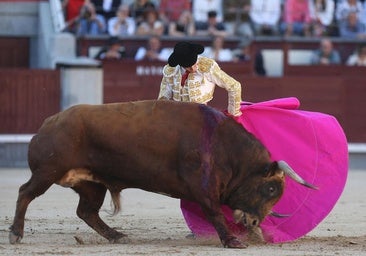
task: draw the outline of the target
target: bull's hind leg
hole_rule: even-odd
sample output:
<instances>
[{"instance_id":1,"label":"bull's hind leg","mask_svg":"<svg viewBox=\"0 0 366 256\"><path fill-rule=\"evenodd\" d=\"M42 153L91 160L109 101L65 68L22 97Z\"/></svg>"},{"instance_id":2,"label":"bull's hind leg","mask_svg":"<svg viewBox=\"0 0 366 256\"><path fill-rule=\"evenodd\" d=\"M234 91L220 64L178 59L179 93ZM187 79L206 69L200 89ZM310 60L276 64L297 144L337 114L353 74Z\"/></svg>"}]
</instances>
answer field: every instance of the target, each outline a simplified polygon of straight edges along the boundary
<instances>
[{"instance_id":1,"label":"bull's hind leg","mask_svg":"<svg viewBox=\"0 0 366 256\"><path fill-rule=\"evenodd\" d=\"M10 227L9 240L10 243L13 244L20 242L23 237L24 233L24 220L25 216L28 206L33 199L43 194L54 182L46 178L47 177L36 176L33 174L28 182L27 182L20 187L18 197L16 204L16 208L15 215L12 226Z\"/></svg>"},{"instance_id":2,"label":"bull's hind leg","mask_svg":"<svg viewBox=\"0 0 366 256\"><path fill-rule=\"evenodd\" d=\"M80 198L77 210L77 215L99 234L107 239L111 242L118 242L121 238L126 236L126 235L115 230L110 227L101 219L99 215L99 211L104 201L107 189L103 184L85 181L78 184L72 188L79 194Z\"/></svg>"}]
</instances>

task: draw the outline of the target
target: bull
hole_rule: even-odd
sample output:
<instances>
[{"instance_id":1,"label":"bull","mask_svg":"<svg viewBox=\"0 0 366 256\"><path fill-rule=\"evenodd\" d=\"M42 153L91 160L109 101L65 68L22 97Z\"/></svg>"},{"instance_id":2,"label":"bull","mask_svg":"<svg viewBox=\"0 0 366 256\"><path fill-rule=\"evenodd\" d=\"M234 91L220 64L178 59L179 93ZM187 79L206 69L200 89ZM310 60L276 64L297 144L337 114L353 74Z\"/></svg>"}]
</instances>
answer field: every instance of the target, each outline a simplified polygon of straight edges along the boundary
<instances>
[{"instance_id":1,"label":"bull","mask_svg":"<svg viewBox=\"0 0 366 256\"><path fill-rule=\"evenodd\" d=\"M29 144L28 163L32 174L30 179L20 187L12 226L10 227L9 240L11 244L20 242L24 234L24 220L28 205L35 198L43 194L53 184L71 188L80 195L76 214L99 234L112 242L117 242L123 239L126 235L111 228L100 218L99 211L104 201L107 190L110 191L115 213L120 209L120 192L127 188L137 188L195 202L200 205L207 218L215 228L223 245L232 248L242 248L247 246L228 228L221 207L224 203L233 209L236 221L241 222L250 230L259 226L283 193L286 174L303 185L313 187L299 176L283 161L272 161L269 153L265 146L232 118L217 110L203 104L148 100L143 101L97 105L77 105L47 118Z\"/></svg>"}]
</instances>

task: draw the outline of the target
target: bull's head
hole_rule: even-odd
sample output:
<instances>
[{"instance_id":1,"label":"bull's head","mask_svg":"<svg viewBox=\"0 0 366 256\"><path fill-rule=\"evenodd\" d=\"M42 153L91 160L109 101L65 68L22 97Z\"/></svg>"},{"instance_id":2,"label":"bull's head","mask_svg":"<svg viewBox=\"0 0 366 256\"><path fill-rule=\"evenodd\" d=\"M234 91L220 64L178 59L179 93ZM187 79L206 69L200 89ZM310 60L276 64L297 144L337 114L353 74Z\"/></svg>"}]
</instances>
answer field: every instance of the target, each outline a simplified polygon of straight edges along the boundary
<instances>
[{"instance_id":1,"label":"bull's head","mask_svg":"<svg viewBox=\"0 0 366 256\"><path fill-rule=\"evenodd\" d=\"M234 210L233 217L236 223L242 222L248 230L255 230L267 215L271 215L279 217L283 217L285 216L272 211L273 206L279 201L284 191L284 186L285 176L288 176L297 182L309 188L316 189L316 187L308 183L302 178L284 161L279 161L277 162L273 162L260 174L261 178L254 177L255 180L250 181L243 186L239 187L232 197L230 199L230 205Z\"/></svg>"}]
</instances>

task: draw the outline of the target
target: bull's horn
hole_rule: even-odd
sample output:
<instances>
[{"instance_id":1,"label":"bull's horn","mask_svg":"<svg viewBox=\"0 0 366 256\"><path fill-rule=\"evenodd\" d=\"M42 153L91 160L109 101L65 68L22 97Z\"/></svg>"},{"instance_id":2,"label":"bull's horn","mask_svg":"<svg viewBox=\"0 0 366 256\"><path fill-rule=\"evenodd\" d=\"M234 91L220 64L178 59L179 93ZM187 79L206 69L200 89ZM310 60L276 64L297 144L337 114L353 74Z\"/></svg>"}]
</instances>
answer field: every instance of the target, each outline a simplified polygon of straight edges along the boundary
<instances>
[{"instance_id":1,"label":"bull's horn","mask_svg":"<svg viewBox=\"0 0 366 256\"><path fill-rule=\"evenodd\" d=\"M285 161L281 160L282 161L278 161L278 167L285 172L286 176L287 175L294 180L299 183L307 187L314 189L318 189L317 187L309 183L299 176Z\"/></svg>"},{"instance_id":2,"label":"bull's horn","mask_svg":"<svg viewBox=\"0 0 366 256\"><path fill-rule=\"evenodd\" d=\"M236 209L235 211L234 209L233 216L235 224L239 223L240 221L241 223L244 217L244 212L242 210Z\"/></svg>"},{"instance_id":3,"label":"bull's horn","mask_svg":"<svg viewBox=\"0 0 366 256\"><path fill-rule=\"evenodd\" d=\"M272 211L271 210L270 215L275 217L282 218L288 217L291 215L287 214L282 214Z\"/></svg>"}]
</instances>

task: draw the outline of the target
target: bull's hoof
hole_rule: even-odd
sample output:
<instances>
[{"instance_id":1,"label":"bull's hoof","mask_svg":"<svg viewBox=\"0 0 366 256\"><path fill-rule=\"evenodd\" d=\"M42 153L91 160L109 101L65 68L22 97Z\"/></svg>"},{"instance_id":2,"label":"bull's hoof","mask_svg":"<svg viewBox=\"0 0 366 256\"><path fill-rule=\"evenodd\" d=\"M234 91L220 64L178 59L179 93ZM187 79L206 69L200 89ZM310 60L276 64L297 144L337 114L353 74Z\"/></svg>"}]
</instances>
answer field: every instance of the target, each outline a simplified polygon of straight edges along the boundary
<instances>
[{"instance_id":1,"label":"bull's hoof","mask_svg":"<svg viewBox=\"0 0 366 256\"><path fill-rule=\"evenodd\" d=\"M248 242L252 244L266 244L266 242L263 236L262 230L258 227L252 228L254 229L249 230L248 237Z\"/></svg>"},{"instance_id":2,"label":"bull's hoof","mask_svg":"<svg viewBox=\"0 0 366 256\"><path fill-rule=\"evenodd\" d=\"M186 235L186 238L191 240L195 240L196 239L196 235L193 233L189 233L191 234Z\"/></svg>"},{"instance_id":3,"label":"bull's hoof","mask_svg":"<svg viewBox=\"0 0 366 256\"><path fill-rule=\"evenodd\" d=\"M247 244L242 242L235 237L228 239L224 244L225 248L233 248L240 249L247 248L248 246Z\"/></svg>"},{"instance_id":4,"label":"bull's hoof","mask_svg":"<svg viewBox=\"0 0 366 256\"><path fill-rule=\"evenodd\" d=\"M109 242L112 243L127 244L131 242L131 241L128 237L128 236L122 233L119 233L118 236L115 237L111 239L109 239Z\"/></svg>"},{"instance_id":5,"label":"bull's hoof","mask_svg":"<svg viewBox=\"0 0 366 256\"><path fill-rule=\"evenodd\" d=\"M16 234L12 231L10 231L9 234L9 240L10 244L13 244L20 243L20 242L22 238L22 236Z\"/></svg>"}]
</instances>

